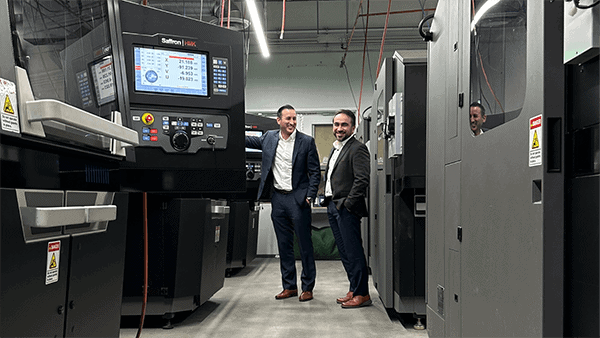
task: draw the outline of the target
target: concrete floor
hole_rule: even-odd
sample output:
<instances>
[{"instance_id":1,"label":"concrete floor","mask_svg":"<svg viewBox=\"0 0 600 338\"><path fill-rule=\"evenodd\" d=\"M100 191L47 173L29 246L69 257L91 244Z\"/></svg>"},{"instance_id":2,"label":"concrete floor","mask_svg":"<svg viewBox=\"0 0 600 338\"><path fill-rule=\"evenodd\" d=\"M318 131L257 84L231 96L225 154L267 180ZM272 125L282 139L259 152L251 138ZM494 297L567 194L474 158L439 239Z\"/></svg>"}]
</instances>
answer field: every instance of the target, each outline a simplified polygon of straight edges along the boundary
<instances>
[{"instance_id":1,"label":"concrete floor","mask_svg":"<svg viewBox=\"0 0 600 338\"><path fill-rule=\"evenodd\" d=\"M342 309L334 299L345 295L348 289L348 282L340 260L317 261L317 277L313 300L306 302L299 302L297 296L280 301L273 298L281 289L279 262L278 258L263 258L259 257L232 277L225 279L224 287L204 304L192 313L183 314L173 320L174 328L170 330L161 329L162 322L156 318L147 318L142 333L142 337L283 337L287 338L304 337L428 337L426 330L414 330L407 320L406 329L398 318L390 319L371 281L370 294L374 305L357 309ZM120 337L125 338L135 337L139 318L129 324L123 321ZM299 275L302 267L298 260L297 265Z\"/></svg>"}]
</instances>

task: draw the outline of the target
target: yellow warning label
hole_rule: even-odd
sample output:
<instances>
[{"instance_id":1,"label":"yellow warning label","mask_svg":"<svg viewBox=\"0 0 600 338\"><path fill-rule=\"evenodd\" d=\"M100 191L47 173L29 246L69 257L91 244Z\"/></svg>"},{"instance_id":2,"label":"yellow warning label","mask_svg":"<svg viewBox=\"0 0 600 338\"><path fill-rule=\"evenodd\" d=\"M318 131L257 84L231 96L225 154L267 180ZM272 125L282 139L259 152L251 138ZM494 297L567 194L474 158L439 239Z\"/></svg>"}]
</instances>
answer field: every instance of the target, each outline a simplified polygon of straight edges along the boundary
<instances>
[{"instance_id":1,"label":"yellow warning label","mask_svg":"<svg viewBox=\"0 0 600 338\"><path fill-rule=\"evenodd\" d=\"M14 114L14 111L8 95L7 94L5 100L3 110L5 113Z\"/></svg>"},{"instance_id":2,"label":"yellow warning label","mask_svg":"<svg viewBox=\"0 0 600 338\"><path fill-rule=\"evenodd\" d=\"M54 253L53 252L50 264L49 269L53 269L57 268L56 258Z\"/></svg>"},{"instance_id":3,"label":"yellow warning label","mask_svg":"<svg viewBox=\"0 0 600 338\"><path fill-rule=\"evenodd\" d=\"M537 129L534 133L532 145L532 149L540 148L539 147L539 141L537 131Z\"/></svg>"}]
</instances>

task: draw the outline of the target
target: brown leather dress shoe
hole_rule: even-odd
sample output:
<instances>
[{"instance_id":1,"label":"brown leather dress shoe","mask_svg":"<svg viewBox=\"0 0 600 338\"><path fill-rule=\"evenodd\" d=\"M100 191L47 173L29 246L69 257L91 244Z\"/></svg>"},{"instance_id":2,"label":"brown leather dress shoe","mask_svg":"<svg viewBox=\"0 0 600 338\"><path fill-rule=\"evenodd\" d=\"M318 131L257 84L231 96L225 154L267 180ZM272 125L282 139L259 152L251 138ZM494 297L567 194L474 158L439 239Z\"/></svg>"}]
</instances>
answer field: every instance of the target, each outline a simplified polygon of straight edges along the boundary
<instances>
[{"instance_id":1,"label":"brown leather dress shoe","mask_svg":"<svg viewBox=\"0 0 600 338\"><path fill-rule=\"evenodd\" d=\"M340 306L343 308L355 308L367 306L372 304L372 302L369 295L365 295L367 296L355 296L350 300L346 302L345 302Z\"/></svg>"},{"instance_id":2,"label":"brown leather dress shoe","mask_svg":"<svg viewBox=\"0 0 600 338\"><path fill-rule=\"evenodd\" d=\"M308 301L313 299L313 293L310 291L303 291L300 296L299 299L299 301L304 302L304 301Z\"/></svg>"},{"instance_id":3,"label":"brown leather dress shoe","mask_svg":"<svg viewBox=\"0 0 600 338\"><path fill-rule=\"evenodd\" d=\"M295 296L297 296L298 292L298 290L289 290L285 289L274 297L277 299L282 299L289 298Z\"/></svg>"},{"instance_id":4,"label":"brown leather dress shoe","mask_svg":"<svg viewBox=\"0 0 600 338\"><path fill-rule=\"evenodd\" d=\"M341 298L337 298L336 301L338 304L342 304L352 299L353 297L353 292L349 291L346 296Z\"/></svg>"}]
</instances>

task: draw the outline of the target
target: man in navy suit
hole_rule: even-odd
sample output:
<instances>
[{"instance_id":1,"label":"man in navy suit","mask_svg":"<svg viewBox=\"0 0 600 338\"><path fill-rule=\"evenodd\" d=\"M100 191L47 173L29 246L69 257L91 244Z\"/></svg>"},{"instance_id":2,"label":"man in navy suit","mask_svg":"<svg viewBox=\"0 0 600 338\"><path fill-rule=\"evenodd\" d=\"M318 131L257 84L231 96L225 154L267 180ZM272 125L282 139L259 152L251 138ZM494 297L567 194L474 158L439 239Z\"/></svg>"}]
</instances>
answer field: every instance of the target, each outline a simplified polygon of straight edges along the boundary
<instances>
[{"instance_id":1,"label":"man in navy suit","mask_svg":"<svg viewBox=\"0 0 600 338\"><path fill-rule=\"evenodd\" d=\"M333 121L333 132L336 139L330 154L325 174L325 198L322 205L328 208L328 218L342 262L350 282L349 291L345 297L338 298L337 302L344 308L357 308L371 304L368 287L368 271L362 243L360 226L361 218L368 216L365 199L369 184L370 174L370 157L367 147L352 136L355 130L355 116L350 110L341 110L335 113Z\"/></svg>"},{"instance_id":2,"label":"man in navy suit","mask_svg":"<svg viewBox=\"0 0 600 338\"><path fill-rule=\"evenodd\" d=\"M246 147L262 150L262 169L258 195L259 199L271 199L272 209L271 217L274 227L277 239L280 258L280 268L282 276L283 291L276 295L275 299L283 299L298 295L297 278L293 248L294 242L294 232L298 238L302 264L302 291L299 301L307 301L312 299L316 276L316 269L311 234L311 203L316 196L320 179L320 166L315 142L313 138L296 130L296 111L291 105L284 105L277 111L277 122L281 129L269 131L260 137L246 136Z\"/></svg>"}]
</instances>

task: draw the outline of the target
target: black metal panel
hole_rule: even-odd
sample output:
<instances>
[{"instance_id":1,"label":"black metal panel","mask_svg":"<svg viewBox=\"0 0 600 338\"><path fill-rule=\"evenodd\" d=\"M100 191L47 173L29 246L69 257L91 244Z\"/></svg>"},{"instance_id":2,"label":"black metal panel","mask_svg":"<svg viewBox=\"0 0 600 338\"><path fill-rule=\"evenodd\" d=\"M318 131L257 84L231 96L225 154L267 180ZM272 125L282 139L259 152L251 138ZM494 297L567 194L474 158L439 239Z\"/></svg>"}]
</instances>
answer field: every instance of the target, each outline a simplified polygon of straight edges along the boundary
<instances>
[{"instance_id":1,"label":"black metal panel","mask_svg":"<svg viewBox=\"0 0 600 338\"><path fill-rule=\"evenodd\" d=\"M117 220L110 222L105 232L88 235L73 235L72 240L69 287L66 303L67 315L65 337L119 337L120 314L122 295L127 219L128 193L116 193L113 202L118 211Z\"/></svg>"},{"instance_id":2,"label":"black metal panel","mask_svg":"<svg viewBox=\"0 0 600 338\"><path fill-rule=\"evenodd\" d=\"M250 214L249 203L246 201L229 201L230 209L230 219L228 235L227 254L227 269L238 268L243 268L245 265L247 249L249 241L248 231L249 229Z\"/></svg>"},{"instance_id":3,"label":"black metal panel","mask_svg":"<svg viewBox=\"0 0 600 338\"><path fill-rule=\"evenodd\" d=\"M567 81L569 85L567 92L567 99L570 105L569 109L573 112L569 117L568 124L568 128L572 130L580 129L591 126L600 122L598 102L600 102L600 87L598 79L600 59L598 57L581 65L571 66L567 66Z\"/></svg>"},{"instance_id":4,"label":"black metal panel","mask_svg":"<svg viewBox=\"0 0 600 338\"><path fill-rule=\"evenodd\" d=\"M572 179L568 190L567 207L569 211L565 232L565 321L564 334L568 337L596 337L600 336L598 321L600 317L600 307L598 302L600 295L599 259L600 255L599 230L600 219L598 207L599 203L599 188L600 181L598 175Z\"/></svg>"},{"instance_id":5,"label":"black metal panel","mask_svg":"<svg viewBox=\"0 0 600 338\"><path fill-rule=\"evenodd\" d=\"M0 304L2 308L0 323L0 337L38 337L45 336L62 337L63 333L66 309L65 300L68 284L70 240L68 236L55 237L51 241L60 240L60 252L58 282L45 285L48 244L47 240L28 244L24 241L15 190L11 189L0 188L1 211L0 236L1 240L0 245Z\"/></svg>"},{"instance_id":6,"label":"black metal panel","mask_svg":"<svg viewBox=\"0 0 600 338\"><path fill-rule=\"evenodd\" d=\"M403 152L402 158L403 166L402 171L404 176L425 176L426 148L426 109L427 87L427 65L409 65L404 67L404 79L397 79L397 81L404 81L404 104L403 119L404 123Z\"/></svg>"}]
</instances>

